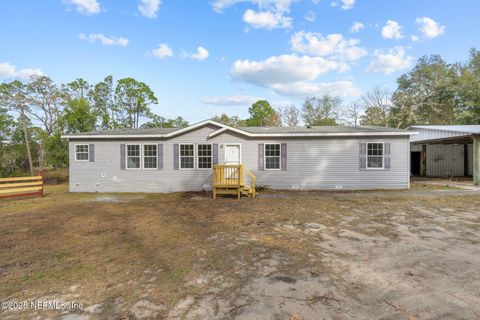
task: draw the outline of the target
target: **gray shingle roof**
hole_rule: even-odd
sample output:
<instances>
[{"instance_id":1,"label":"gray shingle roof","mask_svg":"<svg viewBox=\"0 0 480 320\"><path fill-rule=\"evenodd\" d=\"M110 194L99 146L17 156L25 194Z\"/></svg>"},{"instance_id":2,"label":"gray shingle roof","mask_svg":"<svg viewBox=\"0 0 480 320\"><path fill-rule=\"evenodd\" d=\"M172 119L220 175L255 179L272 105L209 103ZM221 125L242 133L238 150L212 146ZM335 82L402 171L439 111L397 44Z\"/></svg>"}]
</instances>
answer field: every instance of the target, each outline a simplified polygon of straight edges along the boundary
<instances>
[{"instance_id":1,"label":"gray shingle roof","mask_svg":"<svg viewBox=\"0 0 480 320\"><path fill-rule=\"evenodd\" d=\"M104 136L109 135L107 136L116 135L144 135L155 134L153 135L162 134L167 134L174 131L178 130L178 128L151 128L147 129L141 128L139 129L115 129L99 131L93 131L75 134L69 134L69 136Z\"/></svg>"},{"instance_id":2,"label":"gray shingle roof","mask_svg":"<svg viewBox=\"0 0 480 320\"><path fill-rule=\"evenodd\" d=\"M408 135L413 134L413 132L399 129L370 126L323 126L301 127L250 127L230 128L210 120L206 120L182 129L178 128L163 128L141 129L120 129L100 131L94 131L82 133L65 135L64 138L96 138L135 137L161 136L168 137L186 132L205 125L212 125L217 126L220 130L231 129L247 135L259 137L264 135L267 136L307 136L338 135L360 135L364 134L367 135L384 134L393 135L391 134Z\"/></svg>"},{"instance_id":3,"label":"gray shingle roof","mask_svg":"<svg viewBox=\"0 0 480 320\"><path fill-rule=\"evenodd\" d=\"M239 127L238 129L251 133L258 134L290 134L295 133L299 134L306 133L372 133L379 132L377 133L392 132L405 132L406 130L392 128L388 128L371 126L314 126L310 127Z\"/></svg>"}]
</instances>

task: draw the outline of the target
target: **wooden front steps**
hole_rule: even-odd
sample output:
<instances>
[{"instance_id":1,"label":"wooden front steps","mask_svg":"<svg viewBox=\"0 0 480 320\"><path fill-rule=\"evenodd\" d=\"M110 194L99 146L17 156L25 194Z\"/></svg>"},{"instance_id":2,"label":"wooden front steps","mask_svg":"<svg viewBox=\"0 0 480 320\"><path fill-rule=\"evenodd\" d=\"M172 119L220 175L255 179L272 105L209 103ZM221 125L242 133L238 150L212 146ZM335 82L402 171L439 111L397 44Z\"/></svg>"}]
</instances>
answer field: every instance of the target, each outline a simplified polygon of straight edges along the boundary
<instances>
[{"instance_id":1,"label":"wooden front steps","mask_svg":"<svg viewBox=\"0 0 480 320\"><path fill-rule=\"evenodd\" d=\"M254 197L255 191L250 185L245 185L241 191L242 195L248 196L249 197Z\"/></svg>"},{"instance_id":2,"label":"wooden front steps","mask_svg":"<svg viewBox=\"0 0 480 320\"><path fill-rule=\"evenodd\" d=\"M240 199L242 195L251 197L255 197L255 176L241 165L215 165L213 171L213 198L216 199L216 196L220 194L235 195ZM246 173L249 177L252 184L246 184L244 180L244 176Z\"/></svg>"}]
</instances>

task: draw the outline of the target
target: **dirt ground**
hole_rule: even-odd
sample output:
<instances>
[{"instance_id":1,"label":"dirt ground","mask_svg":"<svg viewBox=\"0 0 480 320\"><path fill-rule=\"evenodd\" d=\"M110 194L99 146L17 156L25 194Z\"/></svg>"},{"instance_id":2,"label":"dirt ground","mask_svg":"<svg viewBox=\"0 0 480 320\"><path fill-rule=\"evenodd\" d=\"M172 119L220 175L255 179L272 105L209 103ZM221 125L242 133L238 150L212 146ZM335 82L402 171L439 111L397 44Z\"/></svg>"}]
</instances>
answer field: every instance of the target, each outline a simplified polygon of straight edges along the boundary
<instances>
[{"instance_id":1,"label":"dirt ground","mask_svg":"<svg viewBox=\"0 0 480 320\"><path fill-rule=\"evenodd\" d=\"M55 319L84 320L107 319L465 319L480 319L480 193L474 191L418 188L408 191L341 192L279 192L263 194L257 199L223 198L213 201L208 194L196 193L154 194L69 194L66 186L47 187L47 197L26 200L4 201L0 203L0 296L2 319Z\"/></svg>"}]
</instances>

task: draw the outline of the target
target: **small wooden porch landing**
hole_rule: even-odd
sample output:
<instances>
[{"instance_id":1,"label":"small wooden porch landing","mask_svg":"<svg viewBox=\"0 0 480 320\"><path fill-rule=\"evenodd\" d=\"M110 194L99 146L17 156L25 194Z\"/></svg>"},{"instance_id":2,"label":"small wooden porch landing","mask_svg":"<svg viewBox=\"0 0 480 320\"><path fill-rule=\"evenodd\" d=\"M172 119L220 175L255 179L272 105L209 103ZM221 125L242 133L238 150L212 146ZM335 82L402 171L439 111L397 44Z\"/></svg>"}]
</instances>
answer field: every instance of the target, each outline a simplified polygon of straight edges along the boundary
<instances>
[{"instance_id":1,"label":"small wooden porch landing","mask_svg":"<svg viewBox=\"0 0 480 320\"><path fill-rule=\"evenodd\" d=\"M227 165L223 164L221 165L215 165L213 169L213 199L216 199L217 194L226 194L237 195L238 199L243 195L251 197L255 197L255 176L242 165ZM246 183L244 177L246 173L250 180L250 184Z\"/></svg>"}]
</instances>

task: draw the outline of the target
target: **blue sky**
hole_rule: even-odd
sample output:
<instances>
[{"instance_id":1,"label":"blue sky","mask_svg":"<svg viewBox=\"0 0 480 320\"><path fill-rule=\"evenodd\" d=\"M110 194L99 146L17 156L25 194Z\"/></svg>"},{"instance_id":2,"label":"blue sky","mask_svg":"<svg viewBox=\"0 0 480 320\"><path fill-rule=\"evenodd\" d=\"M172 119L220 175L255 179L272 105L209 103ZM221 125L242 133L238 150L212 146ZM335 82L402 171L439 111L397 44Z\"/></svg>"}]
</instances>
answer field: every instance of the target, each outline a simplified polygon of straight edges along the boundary
<instances>
[{"instance_id":1,"label":"blue sky","mask_svg":"<svg viewBox=\"0 0 480 320\"><path fill-rule=\"evenodd\" d=\"M448 62L466 61L470 47L480 48L480 18L480 1L416 0L218 0L205 1L169 0L133 0L129 1L107 0L3 0L0 4L0 80L7 81L37 73L47 74L60 84L81 77L94 84L110 74L116 79L133 77L148 84L157 95L160 103L151 109L165 117L182 116L194 123L222 112L247 117L249 103L258 98L268 99L275 107L291 103L299 105L306 96L319 96L327 93L341 96L347 104L378 84L395 88L395 79L410 69L419 57L435 53L441 54Z\"/></svg>"}]
</instances>

